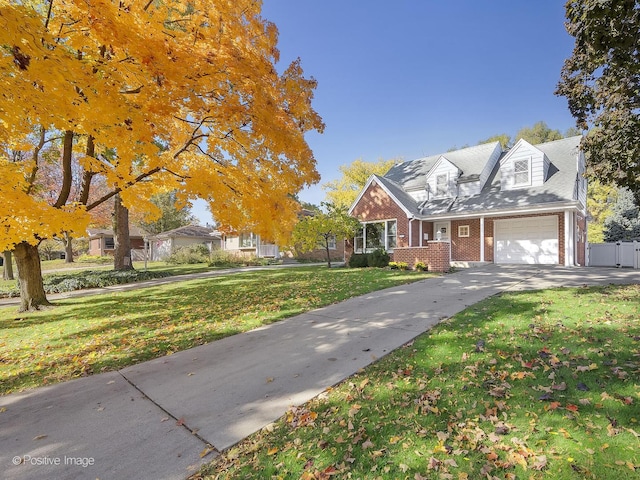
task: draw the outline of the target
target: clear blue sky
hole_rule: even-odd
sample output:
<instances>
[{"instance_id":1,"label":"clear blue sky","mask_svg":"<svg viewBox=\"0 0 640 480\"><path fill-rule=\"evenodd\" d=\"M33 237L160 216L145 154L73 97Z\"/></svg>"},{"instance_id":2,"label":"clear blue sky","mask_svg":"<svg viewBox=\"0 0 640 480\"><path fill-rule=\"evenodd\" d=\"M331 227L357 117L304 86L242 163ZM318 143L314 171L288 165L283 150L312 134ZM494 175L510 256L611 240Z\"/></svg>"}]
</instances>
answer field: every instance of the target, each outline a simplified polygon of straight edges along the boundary
<instances>
[{"instance_id":1,"label":"clear blue sky","mask_svg":"<svg viewBox=\"0 0 640 480\"><path fill-rule=\"evenodd\" d=\"M496 134L506 133L512 136L521 128L542 120L552 128L564 131L574 125L565 98L553 95L563 62L572 52L573 40L564 29L564 2L560 0L452 0L448 1L432 0L263 0L263 17L275 23L279 30L280 70L299 56L306 75L318 81L314 106L326 124L325 133L307 135L322 178L319 184L301 193L301 200L318 203L325 199L321 184L340 177L338 167L359 158L368 161L401 157L405 161L476 143ZM193 213L207 220L199 207Z\"/></svg>"}]
</instances>

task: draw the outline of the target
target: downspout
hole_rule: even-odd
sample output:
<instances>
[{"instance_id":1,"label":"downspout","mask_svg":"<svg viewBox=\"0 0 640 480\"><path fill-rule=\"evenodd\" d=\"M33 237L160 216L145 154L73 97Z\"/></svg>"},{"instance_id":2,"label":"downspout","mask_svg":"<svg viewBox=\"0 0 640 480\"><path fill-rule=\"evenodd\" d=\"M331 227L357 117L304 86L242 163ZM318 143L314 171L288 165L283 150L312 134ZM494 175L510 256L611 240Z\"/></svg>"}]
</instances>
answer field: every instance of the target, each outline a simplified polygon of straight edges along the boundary
<instances>
[{"instance_id":1,"label":"downspout","mask_svg":"<svg viewBox=\"0 0 640 480\"><path fill-rule=\"evenodd\" d=\"M485 217L481 215L480 220L480 261L483 262L485 261Z\"/></svg>"}]
</instances>

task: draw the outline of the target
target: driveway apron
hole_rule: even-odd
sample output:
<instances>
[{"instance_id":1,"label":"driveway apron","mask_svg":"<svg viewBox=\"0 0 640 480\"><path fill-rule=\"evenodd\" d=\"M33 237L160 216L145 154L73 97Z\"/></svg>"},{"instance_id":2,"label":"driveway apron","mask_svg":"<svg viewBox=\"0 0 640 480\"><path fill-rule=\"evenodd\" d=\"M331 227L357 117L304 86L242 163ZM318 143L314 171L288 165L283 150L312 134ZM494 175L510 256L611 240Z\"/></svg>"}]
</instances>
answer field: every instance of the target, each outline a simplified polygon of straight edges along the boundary
<instances>
[{"instance_id":1,"label":"driveway apron","mask_svg":"<svg viewBox=\"0 0 640 480\"><path fill-rule=\"evenodd\" d=\"M480 300L504 291L614 283L640 283L640 270L489 265L364 295L222 340L120 370L21 393L0 397L0 468L5 479L149 479L184 479L217 454L282 416L291 405L300 405L449 317Z\"/></svg>"}]
</instances>

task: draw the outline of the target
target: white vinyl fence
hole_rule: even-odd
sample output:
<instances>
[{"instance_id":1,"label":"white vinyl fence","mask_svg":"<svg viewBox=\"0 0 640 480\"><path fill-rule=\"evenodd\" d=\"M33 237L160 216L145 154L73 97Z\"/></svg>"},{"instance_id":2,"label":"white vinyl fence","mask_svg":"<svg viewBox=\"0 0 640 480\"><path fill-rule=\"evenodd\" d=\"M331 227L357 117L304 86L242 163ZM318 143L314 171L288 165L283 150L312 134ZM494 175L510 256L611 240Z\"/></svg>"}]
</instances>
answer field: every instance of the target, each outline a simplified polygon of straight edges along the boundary
<instances>
[{"instance_id":1,"label":"white vinyl fence","mask_svg":"<svg viewBox=\"0 0 640 480\"><path fill-rule=\"evenodd\" d=\"M628 267L640 269L640 242L634 241L632 242L614 242L598 244L589 244L588 249L588 266Z\"/></svg>"}]
</instances>

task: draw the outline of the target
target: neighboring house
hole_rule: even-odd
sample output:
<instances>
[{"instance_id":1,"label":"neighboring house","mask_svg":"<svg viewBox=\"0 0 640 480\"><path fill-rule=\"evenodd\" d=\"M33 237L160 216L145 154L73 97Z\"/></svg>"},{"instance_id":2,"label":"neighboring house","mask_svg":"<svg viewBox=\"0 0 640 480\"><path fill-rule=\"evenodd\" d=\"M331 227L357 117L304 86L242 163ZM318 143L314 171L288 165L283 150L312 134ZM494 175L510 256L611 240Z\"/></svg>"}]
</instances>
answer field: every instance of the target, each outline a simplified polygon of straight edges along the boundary
<instances>
[{"instance_id":1,"label":"neighboring house","mask_svg":"<svg viewBox=\"0 0 640 480\"><path fill-rule=\"evenodd\" d=\"M477 262L528 264L585 265L587 183L584 177L585 165L584 155L579 149L581 137L577 136L534 146L521 139L509 150L503 151L499 141L406 162L395 166L384 176L372 175L348 212L362 222L363 226L350 246L350 252L358 253L383 248L392 254L393 260L410 263L423 262L436 271L446 271L453 265L466 265Z\"/></svg>"},{"instance_id":2,"label":"neighboring house","mask_svg":"<svg viewBox=\"0 0 640 480\"><path fill-rule=\"evenodd\" d=\"M221 249L240 255L248 257L271 258L280 258L281 255L280 248L272 242L265 240L259 235L249 232L244 232L235 234L223 235Z\"/></svg>"},{"instance_id":3,"label":"neighboring house","mask_svg":"<svg viewBox=\"0 0 640 480\"><path fill-rule=\"evenodd\" d=\"M87 230L89 238L89 255L96 256L104 256L108 255L113 256L115 247L114 238L114 233L112 229L91 229L93 228ZM134 226L130 226L129 231L131 249L137 251L144 250L144 237L148 234L139 228Z\"/></svg>"},{"instance_id":4,"label":"neighboring house","mask_svg":"<svg viewBox=\"0 0 640 480\"><path fill-rule=\"evenodd\" d=\"M222 245L222 249L244 256L254 256L260 258L284 258L323 262L326 261L326 252L324 244L311 252L300 253L288 247L281 247L269 241L263 240L260 235L250 233L231 234L223 236ZM334 238L329 244L331 259L340 261L344 260L345 250L344 239L337 240ZM315 215L313 211L306 209L301 209L298 215L300 217Z\"/></svg>"},{"instance_id":5,"label":"neighboring house","mask_svg":"<svg viewBox=\"0 0 640 480\"><path fill-rule=\"evenodd\" d=\"M221 234L212 228L193 225L188 225L165 232L163 232L149 238L150 257L151 261L164 260L181 247L187 247L201 244L206 245L209 251L221 248Z\"/></svg>"}]
</instances>

